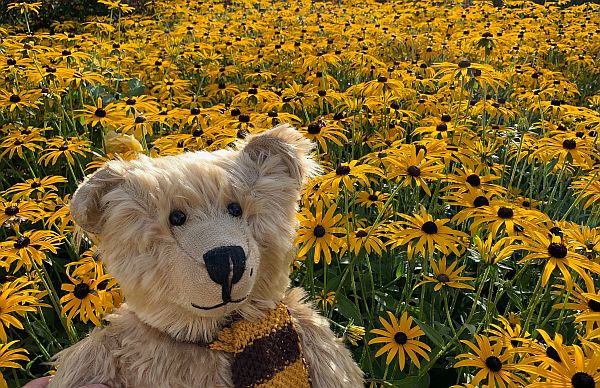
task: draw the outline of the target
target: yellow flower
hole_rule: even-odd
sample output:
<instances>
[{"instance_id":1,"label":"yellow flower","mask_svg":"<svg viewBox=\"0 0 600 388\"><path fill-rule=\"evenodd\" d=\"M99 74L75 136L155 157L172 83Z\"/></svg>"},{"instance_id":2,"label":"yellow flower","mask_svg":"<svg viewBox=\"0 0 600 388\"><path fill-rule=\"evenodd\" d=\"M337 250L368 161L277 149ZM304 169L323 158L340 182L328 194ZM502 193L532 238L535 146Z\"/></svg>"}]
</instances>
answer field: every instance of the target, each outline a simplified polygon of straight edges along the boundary
<instances>
[{"instance_id":1,"label":"yellow flower","mask_svg":"<svg viewBox=\"0 0 600 388\"><path fill-rule=\"evenodd\" d=\"M452 229L446 225L450 220L444 219L437 220L427 213L425 208L421 206L420 214L415 214L411 216L404 214L399 215L408 221L400 221L399 224L405 226L394 231L388 244L395 248L402 245L410 244L409 257L413 257L415 253L425 256L426 252L431 257L436 249L445 254L452 252L459 257L464 250L461 246L461 239L469 237L466 233Z\"/></svg>"},{"instance_id":2,"label":"yellow flower","mask_svg":"<svg viewBox=\"0 0 600 388\"><path fill-rule=\"evenodd\" d=\"M316 203L316 214L314 215L307 209L303 209L298 215L301 224L295 244L303 244L297 255L299 257L303 257L314 245L314 262L319 264L322 253L328 265L332 259L331 252L337 252L340 248L342 241L336 234L345 233L344 229L337 226L342 217L342 214L335 214L337 206L332 204L323 215L323 202Z\"/></svg>"},{"instance_id":3,"label":"yellow flower","mask_svg":"<svg viewBox=\"0 0 600 388\"><path fill-rule=\"evenodd\" d=\"M464 265L457 268L458 260L447 266L445 256L439 261L439 265L432 257L430 260L430 264L435 276L433 277L424 275L424 280L418 283L414 288L416 288L423 284L430 283L435 283L434 291L438 291L444 287L467 289L474 290L474 287L462 282L473 280L475 278L459 276L466 266Z\"/></svg>"},{"instance_id":4,"label":"yellow flower","mask_svg":"<svg viewBox=\"0 0 600 388\"><path fill-rule=\"evenodd\" d=\"M500 387L513 386L517 384L524 385L524 381L514 373L515 367L509 362L512 357L512 353L508 352L503 352L503 343L499 341L492 345L487 337L480 335L475 335L476 344L467 340L460 340L472 350L474 354L470 353L459 354L456 358L462 360L457 362L454 366L455 368L464 367L474 367L479 369L471 381L474 386L478 386L479 382L486 382L490 386L495 388L497 383Z\"/></svg>"},{"instance_id":5,"label":"yellow flower","mask_svg":"<svg viewBox=\"0 0 600 388\"><path fill-rule=\"evenodd\" d=\"M23 265L27 270L31 270L34 264L38 265L42 265L42 260L46 259L46 251L56 254L58 246L64 238L53 231L45 230L28 230L18 237L12 237L5 241L0 243L0 265L8 269L16 261L16 266L13 271L15 274Z\"/></svg>"},{"instance_id":6,"label":"yellow flower","mask_svg":"<svg viewBox=\"0 0 600 388\"><path fill-rule=\"evenodd\" d=\"M66 283L61 285L61 290L70 292L60 299L60 302L63 306L61 310L61 314L67 314L67 323L70 327L74 315L79 314L79 318L82 322L86 322L90 321L97 326L101 326L100 320L108 308L112 308L112 305L107 305L105 300L98 295L98 287L101 282L109 279L109 275L103 275L95 279L85 278L79 280L75 278L70 278L72 283Z\"/></svg>"},{"instance_id":7,"label":"yellow flower","mask_svg":"<svg viewBox=\"0 0 600 388\"><path fill-rule=\"evenodd\" d=\"M12 349L8 350L11 346L18 342L17 340L6 343L0 345L0 368L22 368L16 361L29 361L29 358L24 354L28 354L27 350L22 348ZM0 388L9 388L2 374L0 374Z\"/></svg>"},{"instance_id":8,"label":"yellow flower","mask_svg":"<svg viewBox=\"0 0 600 388\"><path fill-rule=\"evenodd\" d=\"M596 274L600 273L600 264L590 261L585 257L575 252L572 245L558 237L550 237L546 234L535 231L523 238L523 244L518 245L518 248L526 250L530 252L519 262L522 263L532 260L540 259L545 261L545 264L541 279L544 286L547 284L553 271L558 268L564 277L566 286L571 289L574 283L571 274L571 270L578 274L587 282L592 282L590 275L585 270L591 271Z\"/></svg>"},{"instance_id":9,"label":"yellow flower","mask_svg":"<svg viewBox=\"0 0 600 388\"><path fill-rule=\"evenodd\" d=\"M5 329L13 326L22 330L23 326L21 321L16 316L24 317L27 312L35 312L37 307L50 307L46 304L38 301L48 293L45 291L40 291L35 288L35 281L28 280L27 277L23 276L10 281L5 282L0 289L0 340L5 343L8 339Z\"/></svg>"},{"instance_id":10,"label":"yellow flower","mask_svg":"<svg viewBox=\"0 0 600 388\"><path fill-rule=\"evenodd\" d=\"M386 345L377 351L374 357L379 357L387 352L386 365L390 364L397 354L400 370L404 370L407 355L416 367L420 369L420 364L418 355L429 361L429 357L427 353L432 349L426 344L418 340L419 337L425 334L418 326L413 326L413 318L408 316L406 312L403 313L399 322L391 311L387 311L390 321L386 321L383 317L378 317L385 330L377 329L371 330L371 333L381 336L370 340L368 344L384 343Z\"/></svg>"},{"instance_id":11,"label":"yellow flower","mask_svg":"<svg viewBox=\"0 0 600 388\"><path fill-rule=\"evenodd\" d=\"M104 146L106 154L118 153L122 154L130 152L142 152L143 148L140 142L132 135L120 134L113 130L110 130L104 137Z\"/></svg>"}]
</instances>

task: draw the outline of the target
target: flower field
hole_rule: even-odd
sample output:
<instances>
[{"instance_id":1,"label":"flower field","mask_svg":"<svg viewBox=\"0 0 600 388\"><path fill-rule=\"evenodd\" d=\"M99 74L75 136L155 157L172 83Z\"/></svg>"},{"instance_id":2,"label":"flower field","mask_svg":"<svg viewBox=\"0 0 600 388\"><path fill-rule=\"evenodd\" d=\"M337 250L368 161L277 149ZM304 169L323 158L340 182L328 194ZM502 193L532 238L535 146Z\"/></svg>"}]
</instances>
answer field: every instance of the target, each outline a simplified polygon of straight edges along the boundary
<instances>
[{"instance_id":1,"label":"flower field","mask_svg":"<svg viewBox=\"0 0 600 388\"><path fill-rule=\"evenodd\" d=\"M85 22L54 22L48 30L29 30L42 3L11 3L8 7L21 24L0 26L0 348L0 387L16 387L53 371L48 362L55 353L79 340L124 300L117 282L106 272L90 238L77 236L67 205L79 181L111 158L131 159L141 152L153 157L229 147L241 139L281 123L291 123L316 144L315 155L324 171L305 186L298 214L297 257L291 270L294 284L305 288L364 370L369 387L600 387L600 108L600 5L569 6L564 2L507 1L499 9L486 0L470 4L427 1L274 1L261 0L205 1L149 1L141 14L118 0L100 0L111 16L90 18Z\"/></svg>"}]
</instances>

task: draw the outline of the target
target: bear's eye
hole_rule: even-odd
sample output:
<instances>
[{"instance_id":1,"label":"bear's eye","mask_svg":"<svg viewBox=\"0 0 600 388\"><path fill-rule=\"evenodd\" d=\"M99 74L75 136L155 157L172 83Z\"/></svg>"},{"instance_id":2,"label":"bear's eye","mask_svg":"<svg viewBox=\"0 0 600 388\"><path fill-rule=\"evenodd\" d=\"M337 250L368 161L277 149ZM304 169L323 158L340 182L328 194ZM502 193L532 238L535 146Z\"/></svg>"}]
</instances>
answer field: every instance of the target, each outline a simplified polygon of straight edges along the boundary
<instances>
[{"instance_id":1,"label":"bear's eye","mask_svg":"<svg viewBox=\"0 0 600 388\"><path fill-rule=\"evenodd\" d=\"M170 224L176 226L180 226L184 224L186 220L186 214L179 210L175 210L171 212L169 216L169 220Z\"/></svg>"},{"instance_id":2,"label":"bear's eye","mask_svg":"<svg viewBox=\"0 0 600 388\"><path fill-rule=\"evenodd\" d=\"M236 217L240 217L242 214L242 210L241 206L237 203L230 203L227 207L228 212L231 216Z\"/></svg>"}]
</instances>

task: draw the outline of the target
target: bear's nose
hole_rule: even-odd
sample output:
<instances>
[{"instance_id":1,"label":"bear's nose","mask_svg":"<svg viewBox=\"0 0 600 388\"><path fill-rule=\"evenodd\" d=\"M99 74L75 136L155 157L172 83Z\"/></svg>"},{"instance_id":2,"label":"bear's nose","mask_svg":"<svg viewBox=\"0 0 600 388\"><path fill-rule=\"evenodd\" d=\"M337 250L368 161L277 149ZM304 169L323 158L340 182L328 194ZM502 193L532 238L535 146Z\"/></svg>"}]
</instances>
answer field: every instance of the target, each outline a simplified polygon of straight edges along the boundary
<instances>
[{"instance_id":1,"label":"bear's nose","mask_svg":"<svg viewBox=\"0 0 600 388\"><path fill-rule=\"evenodd\" d=\"M246 257L243 248L239 246L222 246L210 250L203 255L204 262L211 280L222 286L222 298L224 303L231 302L231 291L234 284L240 281L245 270Z\"/></svg>"}]
</instances>

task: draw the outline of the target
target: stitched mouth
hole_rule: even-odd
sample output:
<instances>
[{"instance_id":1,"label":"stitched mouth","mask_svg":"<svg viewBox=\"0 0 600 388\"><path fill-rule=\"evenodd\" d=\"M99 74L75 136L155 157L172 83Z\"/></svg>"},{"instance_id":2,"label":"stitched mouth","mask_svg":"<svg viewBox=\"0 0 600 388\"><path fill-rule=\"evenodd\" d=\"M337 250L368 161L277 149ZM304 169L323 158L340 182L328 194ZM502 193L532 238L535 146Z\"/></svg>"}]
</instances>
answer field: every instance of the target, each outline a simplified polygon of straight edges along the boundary
<instances>
[{"instance_id":1,"label":"stitched mouth","mask_svg":"<svg viewBox=\"0 0 600 388\"><path fill-rule=\"evenodd\" d=\"M203 306L199 306L193 303L191 303L192 306L198 309L203 310L210 310L225 306L225 305L233 303L239 303L247 299L247 296L237 300L232 300L228 302L224 302L213 306L207 307Z\"/></svg>"}]
</instances>

